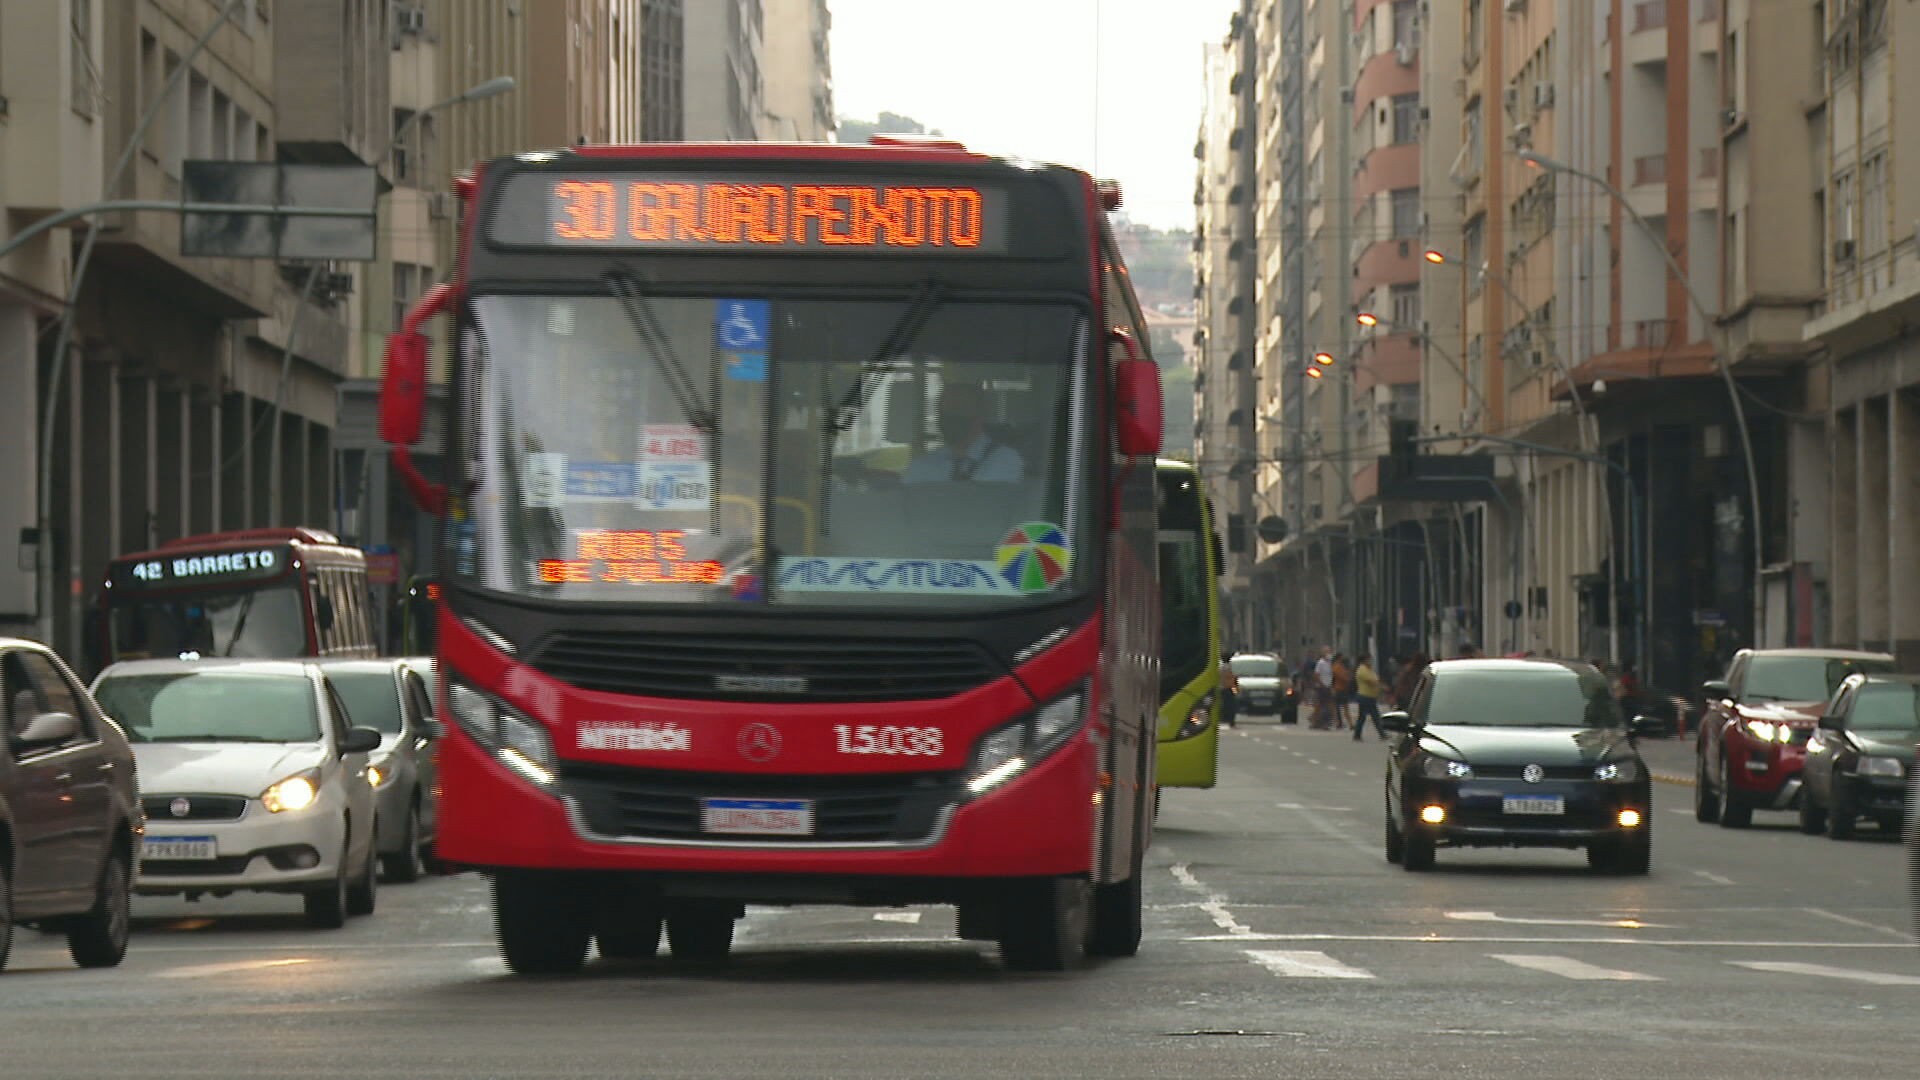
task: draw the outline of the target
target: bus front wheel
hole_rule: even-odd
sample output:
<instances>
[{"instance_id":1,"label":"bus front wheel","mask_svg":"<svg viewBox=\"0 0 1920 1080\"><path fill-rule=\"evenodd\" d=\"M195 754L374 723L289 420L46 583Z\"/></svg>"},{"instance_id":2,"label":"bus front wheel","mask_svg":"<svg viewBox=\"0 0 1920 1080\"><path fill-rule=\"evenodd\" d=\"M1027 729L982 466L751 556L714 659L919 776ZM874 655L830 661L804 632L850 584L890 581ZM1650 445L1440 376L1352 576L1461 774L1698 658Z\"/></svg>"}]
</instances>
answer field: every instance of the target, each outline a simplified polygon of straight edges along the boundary
<instances>
[{"instance_id":1,"label":"bus front wheel","mask_svg":"<svg viewBox=\"0 0 1920 1080\"><path fill-rule=\"evenodd\" d=\"M1090 885L1080 877L1061 877L1018 882L1009 886L1002 900L999 937L1001 959L1008 969L1018 971L1063 971L1072 967L1087 947Z\"/></svg>"},{"instance_id":2,"label":"bus front wheel","mask_svg":"<svg viewBox=\"0 0 1920 1080\"><path fill-rule=\"evenodd\" d=\"M576 971L584 962L593 928L586 890L563 874L526 870L500 870L494 875L493 894L497 935L508 968L519 974L558 974Z\"/></svg>"}]
</instances>

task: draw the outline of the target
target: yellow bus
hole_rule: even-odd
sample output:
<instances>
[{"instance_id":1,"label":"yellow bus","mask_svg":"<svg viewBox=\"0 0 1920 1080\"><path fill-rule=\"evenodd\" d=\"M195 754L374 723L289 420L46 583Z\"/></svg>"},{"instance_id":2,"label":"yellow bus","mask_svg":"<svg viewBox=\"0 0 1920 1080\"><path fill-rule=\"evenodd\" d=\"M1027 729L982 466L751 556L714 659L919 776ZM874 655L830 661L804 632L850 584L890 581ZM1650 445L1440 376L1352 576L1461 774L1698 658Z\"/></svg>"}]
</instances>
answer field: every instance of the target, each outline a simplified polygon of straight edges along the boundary
<instances>
[{"instance_id":1,"label":"yellow bus","mask_svg":"<svg viewBox=\"0 0 1920 1080\"><path fill-rule=\"evenodd\" d=\"M1216 784L1219 726L1222 704L1220 689L1221 635L1217 578L1221 563L1220 543L1212 528L1212 509L1194 465L1162 458L1157 465L1159 573L1162 617L1161 676L1157 778L1159 786L1209 788Z\"/></svg>"}]
</instances>

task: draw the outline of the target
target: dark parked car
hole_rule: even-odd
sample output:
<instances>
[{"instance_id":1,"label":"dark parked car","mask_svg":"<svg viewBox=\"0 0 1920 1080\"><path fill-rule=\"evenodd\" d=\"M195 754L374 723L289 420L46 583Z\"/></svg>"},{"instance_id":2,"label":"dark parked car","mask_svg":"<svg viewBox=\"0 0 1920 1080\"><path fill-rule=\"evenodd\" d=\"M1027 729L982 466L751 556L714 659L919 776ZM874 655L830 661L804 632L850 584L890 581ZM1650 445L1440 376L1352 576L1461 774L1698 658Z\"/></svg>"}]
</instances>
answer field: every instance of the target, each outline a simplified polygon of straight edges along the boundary
<instances>
[{"instance_id":1,"label":"dark parked car","mask_svg":"<svg viewBox=\"0 0 1920 1080\"><path fill-rule=\"evenodd\" d=\"M1873 818L1889 834L1901 828L1907 776L1914 767L1915 739L1920 736L1920 679L1912 676L1854 675L1845 680L1830 702L1806 748L1800 809L1800 829L1810 835L1824 830L1835 839L1850 838L1860 817Z\"/></svg>"},{"instance_id":2,"label":"dark parked car","mask_svg":"<svg viewBox=\"0 0 1920 1080\"><path fill-rule=\"evenodd\" d=\"M100 709L68 667L51 651L34 642L0 637L0 711L7 737L6 753L0 755L0 968L7 962L14 923L28 923L66 935L73 960L82 967L117 966L126 952L135 850L144 823L136 788L135 763L126 736Z\"/></svg>"},{"instance_id":3,"label":"dark parked car","mask_svg":"<svg viewBox=\"0 0 1920 1080\"><path fill-rule=\"evenodd\" d=\"M1584 847L1594 870L1626 874L1647 874L1651 856L1650 776L1633 743L1631 730L1600 671L1586 663L1533 659L1436 661L1419 679L1409 710L1385 713L1381 726L1392 733L1385 785L1387 859L1415 872L1432 868L1438 846Z\"/></svg>"},{"instance_id":4,"label":"dark parked car","mask_svg":"<svg viewBox=\"0 0 1920 1080\"><path fill-rule=\"evenodd\" d=\"M1735 654L1724 679L1704 683L1705 707L1696 741L1695 819L1732 828L1748 827L1755 809L1786 810L1796 808L1803 781L1801 774L1806 747L1824 708L1841 683L1854 673L1893 673L1895 660L1888 654L1826 649L1742 650Z\"/></svg>"}]
</instances>

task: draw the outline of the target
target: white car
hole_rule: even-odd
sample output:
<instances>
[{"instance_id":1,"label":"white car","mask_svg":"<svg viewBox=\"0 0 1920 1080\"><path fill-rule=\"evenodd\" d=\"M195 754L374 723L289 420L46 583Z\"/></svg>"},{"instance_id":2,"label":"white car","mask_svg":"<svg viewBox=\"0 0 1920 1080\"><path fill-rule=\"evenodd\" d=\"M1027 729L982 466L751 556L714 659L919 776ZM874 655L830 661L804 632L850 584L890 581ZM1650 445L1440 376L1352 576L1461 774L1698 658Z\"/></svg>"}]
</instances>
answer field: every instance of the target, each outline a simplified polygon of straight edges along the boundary
<instances>
[{"instance_id":1,"label":"white car","mask_svg":"<svg viewBox=\"0 0 1920 1080\"><path fill-rule=\"evenodd\" d=\"M377 888L376 799L368 774L368 754L381 744L378 730L352 726L338 692L316 664L297 661L144 660L115 663L98 676L92 690L102 709L116 720L132 741L147 824L135 890L142 894L226 895L240 890L302 894L309 925L323 928L341 927L348 915L373 912Z\"/></svg>"}]
</instances>

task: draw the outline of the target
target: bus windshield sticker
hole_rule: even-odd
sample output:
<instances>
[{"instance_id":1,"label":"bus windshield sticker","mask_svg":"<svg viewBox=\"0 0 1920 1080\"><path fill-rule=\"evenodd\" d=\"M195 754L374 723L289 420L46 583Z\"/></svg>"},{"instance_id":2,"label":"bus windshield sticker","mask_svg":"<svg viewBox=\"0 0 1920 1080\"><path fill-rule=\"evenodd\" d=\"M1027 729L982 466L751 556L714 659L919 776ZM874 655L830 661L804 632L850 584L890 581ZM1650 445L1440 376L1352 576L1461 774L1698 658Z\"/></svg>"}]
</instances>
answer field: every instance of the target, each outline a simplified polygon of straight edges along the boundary
<instances>
[{"instance_id":1,"label":"bus windshield sticker","mask_svg":"<svg viewBox=\"0 0 1920 1080\"><path fill-rule=\"evenodd\" d=\"M568 502L631 502L635 496L635 466L631 463L619 461L572 461L567 464L566 494Z\"/></svg>"},{"instance_id":2,"label":"bus windshield sticker","mask_svg":"<svg viewBox=\"0 0 1920 1080\"><path fill-rule=\"evenodd\" d=\"M642 427L634 498L637 509L668 511L709 511L712 501L711 473L705 433L690 424L647 424Z\"/></svg>"},{"instance_id":3,"label":"bus windshield sticker","mask_svg":"<svg viewBox=\"0 0 1920 1080\"><path fill-rule=\"evenodd\" d=\"M996 563L980 560L855 558L840 557L780 558L777 571L778 589L792 593L817 592L891 594L928 594L1011 595L1016 591L999 577Z\"/></svg>"},{"instance_id":4,"label":"bus windshield sticker","mask_svg":"<svg viewBox=\"0 0 1920 1080\"><path fill-rule=\"evenodd\" d=\"M1069 575L1073 557L1067 543L1064 529L1059 525L1043 522L1030 522L1013 527L1001 540L996 550L996 563L999 575L1014 591L1024 594L1044 593L1056 587Z\"/></svg>"},{"instance_id":5,"label":"bus windshield sticker","mask_svg":"<svg viewBox=\"0 0 1920 1080\"><path fill-rule=\"evenodd\" d=\"M523 484L525 492L525 504L530 507L555 508L561 505L567 474L567 456L561 453L545 452L528 452L523 459Z\"/></svg>"},{"instance_id":6,"label":"bus windshield sticker","mask_svg":"<svg viewBox=\"0 0 1920 1080\"><path fill-rule=\"evenodd\" d=\"M766 381L769 344L770 302L763 300L728 299L716 301L715 337L726 377L730 380L744 382L762 382Z\"/></svg>"}]
</instances>

